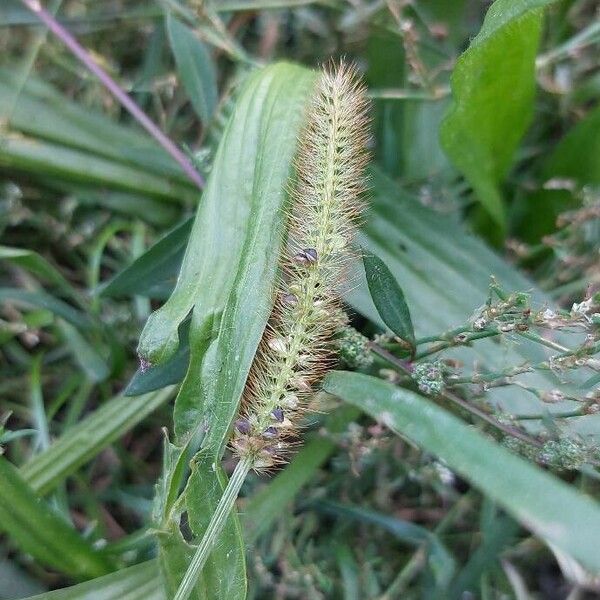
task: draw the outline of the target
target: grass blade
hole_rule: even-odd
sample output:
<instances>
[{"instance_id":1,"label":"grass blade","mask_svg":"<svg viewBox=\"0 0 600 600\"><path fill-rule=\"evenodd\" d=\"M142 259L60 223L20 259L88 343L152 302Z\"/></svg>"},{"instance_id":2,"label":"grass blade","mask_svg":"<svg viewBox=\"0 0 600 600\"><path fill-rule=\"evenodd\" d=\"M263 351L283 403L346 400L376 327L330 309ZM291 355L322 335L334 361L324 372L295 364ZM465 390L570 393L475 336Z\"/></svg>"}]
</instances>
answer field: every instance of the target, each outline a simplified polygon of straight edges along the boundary
<instances>
[{"instance_id":1,"label":"grass blade","mask_svg":"<svg viewBox=\"0 0 600 600\"><path fill-rule=\"evenodd\" d=\"M362 409L373 418L379 420L395 432L410 439L426 451L441 457L449 467L468 480L482 492L505 509L525 527L577 559L590 570L600 571L600 556L596 550L600 531L600 505L590 498L492 441L446 411L417 394L394 386L376 378L356 373L334 372L326 377L324 384L325 390Z\"/></svg>"},{"instance_id":2,"label":"grass blade","mask_svg":"<svg viewBox=\"0 0 600 600\"><path fill-rule=\"evenodd\" d=\"M4 458L0 456L0 529L8 534L15 544L41 562L75 578L97 577L111 571L113 567L109 560L94 549L89 541L83 539L75 530L38 498L33 490L14 467Z\"/></svg>"},{"instance_id":3,"label":"grass blade","mask_svg":"<svg viewBox=\"0 0 600 600\"><path fill-rule=\"evenodd\" d=\"M196 112L204 124L209 123L216 107L218 98L215 68L210 54L204 45L191 29L186 26L177 19L168 14L166 18L166 24L170 45L174 55L181 80L191 102Z\"/></svg>"},{"instance_id":4,"label":"grass blade","mask_svg":"<svg viewBox=\"0 0 600 600\"><path fill-rule=\"evenodd\" d=\"M90 460L102 450L129 430L170 399L174 392L173 388L167 388L157 392L130 399L120 395L107 402L93 413L71 428L57 440L44 452L34 457L20 469L21 476L36 493L43 495L47 494L84 464Z\"/></svg>"},{"instance_id":5,"label":"grass blade","mask_svg":"<svg viewBox=\"0 0 600 600\"><path fill-rule=\"evenodd\" d=\"M26 600L167 600L163 589L156 560L149 561L67 588L41 594L31 597Z\"/></svg>"}]
</instances>

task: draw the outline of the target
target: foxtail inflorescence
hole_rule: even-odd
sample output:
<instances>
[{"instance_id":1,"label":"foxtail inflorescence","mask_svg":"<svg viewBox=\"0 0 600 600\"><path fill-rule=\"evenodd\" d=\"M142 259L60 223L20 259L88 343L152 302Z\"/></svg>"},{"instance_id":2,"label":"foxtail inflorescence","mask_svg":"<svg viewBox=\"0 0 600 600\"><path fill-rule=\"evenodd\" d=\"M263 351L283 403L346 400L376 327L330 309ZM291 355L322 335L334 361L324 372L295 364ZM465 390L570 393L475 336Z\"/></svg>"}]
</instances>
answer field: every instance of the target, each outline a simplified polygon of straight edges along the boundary
<instances>
[{"instance_id":1,"label":"foxtail inflorescence","mask_svg":"<svg viewBox=\"0 0 600 600\"><path fill-rule=\"evenodd\" d=\"M282 461L296 432L299 418L308 406L316 385L333 363L333 336L345 319L339 305L339 293L357 220L363 207L360 197L364 188L368 135L367 99L365 90L353 68L340 64L326 69L320 74L307 114L307 121L300 138L296 161L296 180L292 192L287 247L281 262L281 279L273 310L250 372L242 401L241 413L235 424L231 445L235 452L255 469L267 469Z\"/></svg>"}]
</instances>

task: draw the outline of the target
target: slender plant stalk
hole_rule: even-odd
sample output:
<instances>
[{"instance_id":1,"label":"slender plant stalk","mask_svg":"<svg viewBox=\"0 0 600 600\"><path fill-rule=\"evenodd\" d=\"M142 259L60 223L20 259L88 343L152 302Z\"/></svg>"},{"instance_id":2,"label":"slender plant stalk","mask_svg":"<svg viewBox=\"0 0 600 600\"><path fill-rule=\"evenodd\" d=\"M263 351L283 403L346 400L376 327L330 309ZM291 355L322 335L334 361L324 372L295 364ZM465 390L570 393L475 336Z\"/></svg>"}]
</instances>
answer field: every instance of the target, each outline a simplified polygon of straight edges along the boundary
<instances>
[{"instance_id":1,"label":"slender plant stalk","mask_svg":"<svg viewBox=\"0 0 600 600\"><path fill-rule=\"evenodd\" d=\"M187 600L191 594L202 569L214 545L218 539L223 529L247 475L253 466L250 458L239 461L230 479L201 541L190 563L173 600Z\"/></svg>"},{"instance_id":2,"label":"slender plant stalk","mask_svg":"<svg viewBox=\"0 0 600 600\"><path fill-rule=\"evenodd\" d=\"M486 412L454 394L448 391L443 391L439 396L456 404L505 433L535 447L541 447L541 443L536 439L516 428L498 421ZM395 356L377 344L370 341L369 345L372 351L396 367L404 373L409 375L412 373L410 365Z\"/></svg>"},{"instance_id":3,"label":"slender plant stalk","mask_svg":"<svg viewBox=\"0 0 600 600\"><path fill-rule=\"evenodd\" d=\"M64 44L84 65L89 71L93 73L117 100L166 151L179 165L191 181L196 184L199 189L203 189L205 182L203 177L199 174L185 155L160 129L127 94L98 64L70 33L57 21L51 13L44 9L39 0L20 0L23 4L37 16Z\"/></svg>"},{"instance_id":4,"label":"slender plant stalk","mask_svg":"<svg viewBox=\"0 0 600 600\"><path fill-rule=\"evenodd\" d=\"M344 318L339 305L339 287L345 273L345 264L362 204L359 197L364 185L363 174L367 156L367 103L366 94L353 69L343 65L325 70L318 79L299 144L296 161L296 180L292 195L287 248L281 259L281 276L272 313L250 370L242 400L240 415L235 424L230 446L240 459L175 596L175 600L187 600L195 585L206 561L226 522L245 477L250 470L270 469L284 461L291 439L295 439L300 418L307 409L321 378L333 364L334 335Z\"/></svg>"}]
</instances>

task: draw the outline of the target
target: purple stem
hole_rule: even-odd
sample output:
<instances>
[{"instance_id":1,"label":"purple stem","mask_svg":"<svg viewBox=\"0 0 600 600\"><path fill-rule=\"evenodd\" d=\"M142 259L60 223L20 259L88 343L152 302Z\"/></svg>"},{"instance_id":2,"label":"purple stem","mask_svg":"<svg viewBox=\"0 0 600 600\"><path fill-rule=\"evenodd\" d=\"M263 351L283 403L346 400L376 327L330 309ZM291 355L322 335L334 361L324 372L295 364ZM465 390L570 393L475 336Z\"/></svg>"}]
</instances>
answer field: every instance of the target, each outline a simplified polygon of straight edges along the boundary
<instances>
[{"instance_id":1,"label":"purple stem","mask_svg":"<svg viewBox=\"0 0 600 600\"><path fill-rule=\"evenodd\" d=\"M41 5L39 0L21 0L23 4L35 14L67 47L101 82L119 102L169 154L181 167L187 176L202 190L205 184L204 178L197 172L188 158L157 126L142 110L93 59L90 55L64 27L47 11Z\"/></svg>"}]
</instances>

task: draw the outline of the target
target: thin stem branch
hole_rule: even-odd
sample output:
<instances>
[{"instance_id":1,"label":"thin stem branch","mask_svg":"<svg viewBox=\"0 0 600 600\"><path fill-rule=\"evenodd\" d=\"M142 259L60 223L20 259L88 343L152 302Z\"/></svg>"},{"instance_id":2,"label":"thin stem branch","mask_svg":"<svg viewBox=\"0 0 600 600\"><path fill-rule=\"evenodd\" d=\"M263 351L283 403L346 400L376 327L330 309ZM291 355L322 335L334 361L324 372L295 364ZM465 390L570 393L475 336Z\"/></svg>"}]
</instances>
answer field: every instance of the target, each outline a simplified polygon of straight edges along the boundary
<instances>
[{"instance_id":1,"label":"thin stem branch","mask_svg":"<svg viewBox=\"0 0 600 600\"><path fill-rule=\"evenodd\" d=\"M239 492L252 465L252 458L246 457L238 462L234 471L215 510L210 522L181 582L173 600L187 600L192 592L201 573L205 563L221 533L238 496Z\"/></svg>"},{"instance_id":2,"label":"thin stem branch","mask_svg":"<svg viewBox=\"0 0 600 600\"><path fill-rule=\"evenodd\" d=\"M450 392L446 391L438 395L439 397L452 402L460 406L467 411L485 421L497 429L509 435L536 447L542 447L539 441L516 428L498 421L486 412L463 399ZM405 373L411 375L411 367L405 362L399 359L389 352L371 341L369 344L371 350Z\"/></svg>"},{"instance_id":3,"label":"thin stem branch","mask_svg":"<svg viewBox=\"0 0 600 600\"><path fill-rule=\"evenodd\" d=\"M37 16L64 44L80 61L89 71L93 73L117 100L166 151L180 166L188 177L199 189L203 189L205 183L204 179L196 170L188 158L158 127L103 69L98 65L91 56L67 30L46 10L42 7L39 0L20 0L23 4Z\"/></svg>"}]
</instances>

